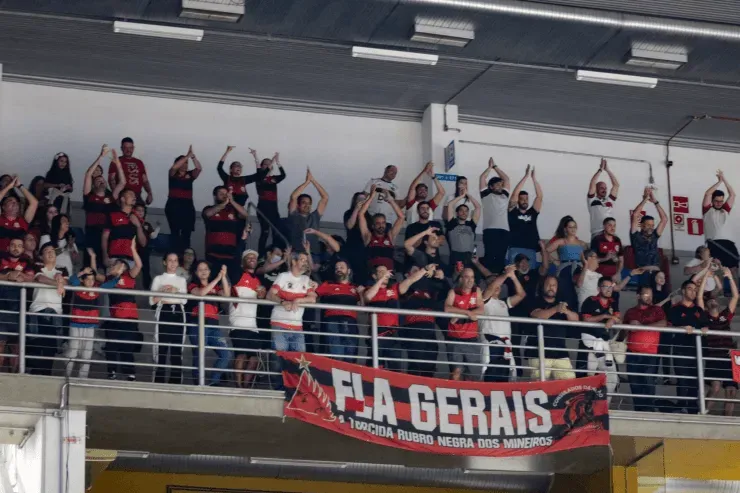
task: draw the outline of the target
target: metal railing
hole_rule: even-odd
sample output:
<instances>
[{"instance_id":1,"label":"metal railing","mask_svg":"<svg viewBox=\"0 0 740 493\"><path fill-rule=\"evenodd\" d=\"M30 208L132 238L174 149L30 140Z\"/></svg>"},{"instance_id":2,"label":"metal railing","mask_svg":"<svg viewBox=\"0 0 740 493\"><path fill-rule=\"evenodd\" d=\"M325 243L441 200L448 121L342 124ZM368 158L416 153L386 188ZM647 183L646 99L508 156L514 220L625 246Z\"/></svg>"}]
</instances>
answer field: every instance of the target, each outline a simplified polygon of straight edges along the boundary
<instances>
[{"instance_id":1,"label":"metal railing","mask_svg":"<svg viewBox=\"0 0 740 493\"><path fill-rule=\"evenodd\" d=\"M702 338L708 335L735 338L739 333L712 331L687 335L683 328L615 325L610 330L659 332L663 336L678 334L691 344L670 344L654 354L628 352L626 364L602 364L620 353L608 348L590 349L579 343L583 329L604 329L604 324L516 317L480 316L476 319L518 324L518 331L530 334L507 346L514 359L484 361L494 345L481 337L469 340L454 340L447 337L444 328L450 319L465 319L462 315L439 312L324 304L302 304L307 310L350 310L360 315L354 330L338 335L330 332L329 322L319 320L315 314L304 318L304 330L299 332L271 327L264 314L257 317L258 328L247 328L225 324L213 325L205 318L205 304L247 303L270 307L276 303L264 300L168 293L167 298L183 299L199 307L197 319L175 323L144 317L128 320L107 316L93 317L105 326L106 337L67 336L60 330L73 315L62 313L34 313L28 309L29 289L55 289L43 284L0 281L0 287L18 289L17 310L7 310L9 300L0 299L0 315L5 321L0 327L0 342L4 339L18 350L4 356L19 373L53 374L53 362L62 362L69 377L71 366L104 364L129 368L128 375L150 370L155 380L162 382L168 369L172 383L184 382L182 371L192 371L194 385L206 386L209 375L230 375L242 387L281 388L280 369L274 365L275 341L282 336L298 334L309 352L379 367L429 376L450 375L453 371L443 372L444 364L451 368L463 364L465 376L472 380L488 379L484 374L492 369L500 369L498 381L511 379L544 381L551 376L605 373L608 380L635 385L640 378L642 392L621 392L611 387L609 393L613 407L623 408L627 400L668 401L673 404L648 403L647 407L662 410L669 408L696 410L702 414L707 413L708 403L734 404L735 399L707 397L705 381L718 382L723 386L731 382L730 358L707 357ZM148 327L153 325L182 327L178 342L119 337L126 332L116 329L122 321ZM436 322L425 327L379 327L379 316L383 314L434 317ZM58 354L60 342L67 344L105 344L105 359L82 357L73 351ZM147 291L66 286L66 291L83 291L148 298L157 294ZM166 349L151 361L136 361L132 353L139 354L138 347ZM216 366L208 366L207 350L217 351ZM183 349L193 351L191 364L185 365ZM549 332L565 326L570 333L556 336ZM660 384L656 379L674 377L676 384ZM246 362L240 366L226 367L243 355ZM630 361L643 356L654 358L650 363ZM711 377L704 374L707 361L715 371ZM231 330L231 345L225 342L223 330ZM547 357L553 352L567 353L567 358ZM39 319L53 320L53 327L40 325ZM139 307L139 312L149 316L153 311ZM659 371L661 365L669 371Z\"/></svg>"}]
</instances>

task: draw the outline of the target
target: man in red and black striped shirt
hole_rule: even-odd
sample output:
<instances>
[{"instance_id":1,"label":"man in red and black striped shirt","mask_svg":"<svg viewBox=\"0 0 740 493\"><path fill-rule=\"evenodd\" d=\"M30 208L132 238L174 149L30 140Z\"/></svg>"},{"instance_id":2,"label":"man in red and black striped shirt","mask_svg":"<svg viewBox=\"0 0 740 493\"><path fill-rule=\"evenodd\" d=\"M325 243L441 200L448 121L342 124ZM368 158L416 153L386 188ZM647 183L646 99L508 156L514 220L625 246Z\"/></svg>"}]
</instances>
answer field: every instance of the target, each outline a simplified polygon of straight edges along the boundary
<instances>
[{"instance_id":1,"label":"man in red and black striped shirt","mask_svg":"<svg viewBox=\"0 0 740 493\"><path fill-rule=\"evenodd\" d=\"M146 245L146 235L139 219L133 211L137 198L134 192L127 189L121 194L119 202L120 206L108 213L106 224L103 231L101 243L103 254L104 265L110 265L112 260L121 259L131 263L134 259L132 248L132 242L136 238L140 247Z\"/></svg>"},{"instance_id":2,"label":"man in red and black striped shirt","mask_svg":"<svg viewBox=\"0 0 740 493\"><path fill-rule=\"evenodd\" d=\"M98 258L102 258L102 235L107 223L109 213L115 209L115 204L126 184L126 178L116 152L103 145L100 155L91 165L85 173L83 191L83 208L86 214L85 223L85 243L88 248L92 248ZM112 162L117 170L118 179L112 193L107 187L100 161L112 151ZM90 258L86 255L86 264L89 265Z\"/></svg>"},{"instance_id":3,"label":"man in red and black striped shirt","mask_svg":"<svg viewBox=\"0 0 740 493\"><path fill-rule=\"evenodd\" d=\"M234 197L225 186L217 186L213 191L214 205L206 207L201 214L206 227L205 250L205 259L213 265L227 265L229 279L238 280L241 276L241 268L238 253L238 247L244 227L244 221L248 215L244 207L235 201Z\"/></svg>"},{"instance_id":4,"label":"man in red and black striped shirt","mask_svg":"<svg viewBox=\"0 0 740 493\"><path fill-rule=\"evenodd\" d=\"M36 213L38 205L38 201L19 181L17 176L11 180L7 186L0 191L0 204L2 212L0 215L0 252L7 252L11 239L21 239L22 242ZM15 195L8 193L15 188L18 188L23 193L27 205L24 213L21 209L21 205L18 199Z\"/></svg>"},{"instance_id":5,"label":"man in red and black striped shirt","mask_svg":"<svg viewBox=\"0 0 740 493\"><path fill-rule=\"evenodd\" d=\"M20 308L20 290L9 286L0 286L0 308L12 313L0 313L0 353L0 369L3 368L5 356L6 345L10 346L12 354L18 354L18 335L19 328L17 312ZM0 280L19 283L33 281L35 274L32 260L24 255L24 241L19 238L10 238L5 251L0 254ZM10 360L14 371L18 366L18 357Z\"/></svg>"},{"instance_id":6,"label":"man in red and black striped shirt","mask_svg":"<svg viewBox=\"0 0 740 493\"><path fill-rule=\"evenodd\" d=\"M357 357L359 339L355 337L359 334L357 323L357 312L349 309L343 310L328 309L323 311L322 320L327 326L329 349L331 355ZM348 263L344 260L338 260L334 267L335 278L333 282L325 281L317 288L316 293L320 298L320 302L328 304L356 306L360 303L361 290L349 280L350 276L350 269ZM341 358L342 361L355 362L349 358Z\"/></svg>"}]
</instances>

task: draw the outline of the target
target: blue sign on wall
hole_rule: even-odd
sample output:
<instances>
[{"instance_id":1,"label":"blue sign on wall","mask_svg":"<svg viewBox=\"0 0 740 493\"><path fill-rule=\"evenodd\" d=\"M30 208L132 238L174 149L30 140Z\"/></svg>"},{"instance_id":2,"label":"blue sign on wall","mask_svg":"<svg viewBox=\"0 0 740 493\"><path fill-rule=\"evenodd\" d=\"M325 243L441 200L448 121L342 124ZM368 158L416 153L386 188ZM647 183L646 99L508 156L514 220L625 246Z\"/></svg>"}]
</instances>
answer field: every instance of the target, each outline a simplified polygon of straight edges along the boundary
<instances>
[{"instance_id":1,"label":"blue sign on wall","mask_svg":"<svg viewBox=\"0 0 740 493\"><path fill-rule=\"evenodd\" d=\"M455 145L454 140L445 148L445 171L449 172L453 168L455 164Z\"/></svg>"},{"instance_id":2,"label":"blue sign on wall","mask_svg":"<svg viewBox=\"0 0 740 493\"><path fill-rule=\"evenodd\" d=\"M441 181L448 181L455 182L457 179L457 175L453 174L444 174L438 173L434 176Z\"/></svg>"}]
</instances>

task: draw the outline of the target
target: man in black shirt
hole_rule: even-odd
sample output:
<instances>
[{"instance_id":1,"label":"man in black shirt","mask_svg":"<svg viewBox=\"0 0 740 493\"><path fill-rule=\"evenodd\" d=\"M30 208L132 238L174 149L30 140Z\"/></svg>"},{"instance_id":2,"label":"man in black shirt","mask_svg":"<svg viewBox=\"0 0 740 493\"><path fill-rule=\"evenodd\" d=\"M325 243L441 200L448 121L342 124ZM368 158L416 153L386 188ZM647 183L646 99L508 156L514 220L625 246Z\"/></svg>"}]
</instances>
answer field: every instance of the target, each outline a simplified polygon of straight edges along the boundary
<instances>
[{"instance_id":1,"label":"man in black shirt","mask_svg":"<svg viewBox=\"0 0 740 493\"><path fill-rule=\"evenodd\" d=\"M589 372L605 372L607 377L607 392L614 392L619 379L615 371L614 361L611 354L604 351L609 351L610 329L615 323L621 323L620 314L613 297L614 283L610 278L601 277L598 282L599 293L595 296L586 298L581 307L581 316L584 322L604 323L604 328L583 328L581 335L581 339L579 343L579 350L591 349L590 353L579 353L579 358L585 354L587 363L586 368ZM585 376L579 373L579 377Z\"/></svg>"},{"instance_id":2,"label":"man in black shirt","mask_svg":"<svg viewBox=\"0 0 740 493\"><path fill-rule=\"evenodd\" d=\"M537 219L541 210L543 198L543 193L540 185L536 178L534 169L528 165L524 177L516 186L511 196L509 203L508 217L510 232L509 247L507 257L509 264L519 254L525 254L531 263L536 263L536 252L540 241L537 224ZM522 189L530 175L534 184L536 196L533 205L529 208L529 194Z\"/></svg>"},{"instance_id":3,"label":"man in black shirt","mask_svg":"<svg viewBox=\"0 0 740 493\"><path fill-rule=\"evenodd\" d=\"M574 379L575 375L566 345L566 339L574 335L574 330L564 325L548 325L544 322L545 359L545 379ZM540 297L533 303L531 317L545 320L578 321L578 314L569 307L567 302L557 302L558 282L557 277L549 276L544 279ZM530 358L529 365L533 370L532 378L536 380L540 377L538 349L526 349L525 356Z\"/></svg>"},{"instance_id":4,"label":"man in black shirt","mask_svg":"<svg viewBox=\"0 0 740 493\"><path fill-rule=\"evenodd\" d=\"M444 271L446 271L446 267L442 262L439 252L439 246L444 242L444 237L439 229L433 225L429 225L425 230L409 238L404 242L404 246L407 257L407 267L414 265L418 267L423 267L431 264L435 264ZM418 243L419 247L415 248Z\"/></svg>"},{"instance_id":5,"label":"man in black shirt","mask_svg":"<svg viewBox=\"0 0 740 493\"><path fill-rule=\"evenodd\" d=\"M693 400L683 400L679 403L685 407L681 411L691 413L698 413L698 393L697 374L695 329L699 329L703 332L707 332L708 319L705 311L695 304L698 289L695 283L689 280L683 283L681 289L682 298L680 302L670 308L668 314L668 321L672 326L686 329L686 334L674 334L674 355L683 356L689 356L693 359L681 359L676 361L675 371L679 381L677 385L677 397L689 397Z\"/></svg>"}]
</instances>

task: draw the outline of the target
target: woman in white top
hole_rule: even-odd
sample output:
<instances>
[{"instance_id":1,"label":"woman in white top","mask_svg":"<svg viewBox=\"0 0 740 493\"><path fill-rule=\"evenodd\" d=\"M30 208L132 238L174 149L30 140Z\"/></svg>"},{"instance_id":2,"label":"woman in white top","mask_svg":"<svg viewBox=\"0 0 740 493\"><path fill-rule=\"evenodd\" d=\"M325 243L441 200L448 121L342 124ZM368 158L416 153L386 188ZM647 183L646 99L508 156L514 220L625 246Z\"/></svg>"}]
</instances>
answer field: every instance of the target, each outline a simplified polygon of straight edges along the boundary
<instances>
[{"instance_id":1,"label":"woman in white top","mask_svg":"<svg viewBox=\"0 0 740 493\"><path fill-rule=\"evenodd\" d=\"M182 298L168 298L166 294L178 293L187 294L187 283L185 279L177 274L179 259L177 253L171 252L164 257L165 272L152 280L151 292L162 293L162 296L154 296L150 298L150 305L156 305L155 318L158 322L155 326L155 343L160 343L153 346L157 364L155 382L164 383L165 379L167 359L169 354L171 367L168 383L182 384L182 347L186 339L186 320L184 307L187 300Z\"/></svg>"},{"instance_id":2,"label":"woman in white top","mask_svg":"<svg viewBox=\"0 0 740 493\"><path fill-rule=\"evenodd\" d=\"M53 360L47 359L35 359L35 357L49 358L55 356L57 348L57 339L51 337L59 336L58 332L62 325L62 320L59 316L62 312L62 302L69 275L68 271L57 268L57 260L54 246L48 243L41 246L40 256L42 263L37 269L34 281L49 286L48 288L38 288L34 290L32 302L29 309L30 312L44 315L30 317L27 345L27 352L29 373L41 375L51 375Z\"/></svg>"},{"instance_id":3,"label":"woman in white top","mask_svg":"<svg viewBox=\"0 0 740 493\"><path fill-rule=\"evenodd\" d=\"M481 334L489 343L488 352L489 356L488 361L489 366L484 370L484 382L508 382L510 375L515 373L516 365L511 346L511 323L506 321L480 320ZM486 289L483 294L484 308L484 315L508 317L510 308L517 306L527 296L516 275L516 265L510 265L505 268L504 274L498 276ZM510 279L515 289L515 294L504 300L499 299L501 292L501 287L507 279Z\"/></svg>"},{"instance_id":4,"label":"woman in white top","mask_svg":"<svg viewBox=\"0 0 740 493\"><path fill-rule=\"evenodd\" d=\"M40 239L40 244L43 245L50 242L54 247L56 252L56 266L60 269L65 269L70 273L74 271L73 265L78 259L79 253L70 230L70 222L69 217L65 214L58 214L52 218L50 230L49 234L42 235Z\"/></svg>"}]
</instances>

